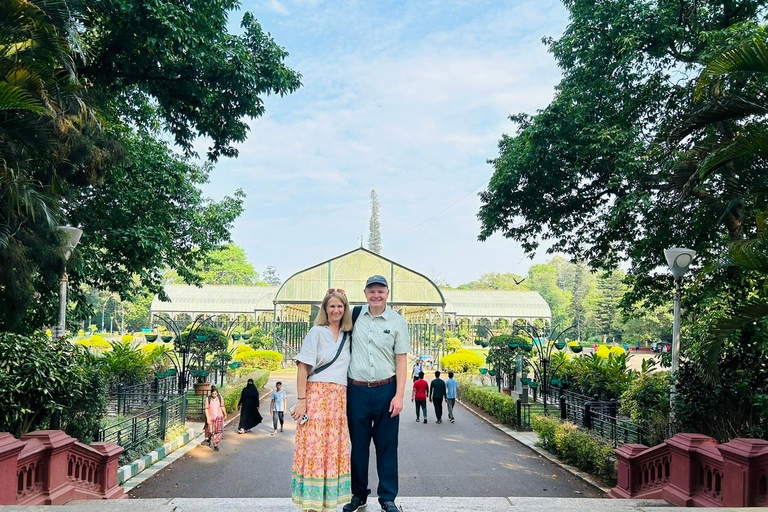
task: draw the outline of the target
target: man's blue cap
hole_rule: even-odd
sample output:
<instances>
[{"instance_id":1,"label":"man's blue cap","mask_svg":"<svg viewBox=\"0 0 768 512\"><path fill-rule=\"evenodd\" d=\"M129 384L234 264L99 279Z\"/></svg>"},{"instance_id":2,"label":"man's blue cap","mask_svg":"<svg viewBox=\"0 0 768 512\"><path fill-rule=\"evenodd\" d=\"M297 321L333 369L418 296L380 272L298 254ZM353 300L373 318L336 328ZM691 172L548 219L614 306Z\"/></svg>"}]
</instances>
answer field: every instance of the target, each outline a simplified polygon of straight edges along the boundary
<instances>
[{"instance_id":1,"label":"man's blue cap","mask_svg":"<svg viewBox=\"0 0 768 512\"><path fill-rule=\"evenodd\" d=\"M388 284L387 279L380 275L374 275L370 277L367 279L365 287L367 287L374 284L379 284L388 287Z\"/></svg>"}]
</instances>

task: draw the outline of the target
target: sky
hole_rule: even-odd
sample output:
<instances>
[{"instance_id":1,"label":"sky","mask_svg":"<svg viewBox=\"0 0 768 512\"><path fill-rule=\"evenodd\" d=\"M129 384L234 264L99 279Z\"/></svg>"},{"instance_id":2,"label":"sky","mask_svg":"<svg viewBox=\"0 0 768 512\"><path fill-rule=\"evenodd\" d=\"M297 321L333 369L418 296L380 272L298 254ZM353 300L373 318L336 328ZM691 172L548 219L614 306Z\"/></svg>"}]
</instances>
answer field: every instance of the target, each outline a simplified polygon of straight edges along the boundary
<instances>
[{"instance_id":1,"label":"sky","mask_svg":"<svg viewBox=\"0 0 768 512\"><path fill-rule=\"evenodd\" d=\"M544 108L551 100L561 73L541 40L545 36L559 37L567 25L567 12L559 0L433 0L405 1L243 0L242 9L253 12L264 28L290 53L286 64L301 73L303 86L290 96L265 98L266 115L250 121L249 139L239 146L239 158L219 160L204 193L217 200L241 187L246 192L245 211L232 228L233 241L245 249L252 264L260 271L273 264L283 280L303 269L359 247L361 238L367 248L371 190L375 188L380 204L382 255L430 277L456 286L476 279L486 272L526 272L531 264L550 260L551 255L539 254L531 261L517 244L498 235L479 243L479 196L494 172L487 160L498 156L498 142L503 133L515 133L508 115ZM236 33L242 12L234 12L229 21ZM205 154L205 141L200 140L199 153Z\"/></svg>"}]
</instances>

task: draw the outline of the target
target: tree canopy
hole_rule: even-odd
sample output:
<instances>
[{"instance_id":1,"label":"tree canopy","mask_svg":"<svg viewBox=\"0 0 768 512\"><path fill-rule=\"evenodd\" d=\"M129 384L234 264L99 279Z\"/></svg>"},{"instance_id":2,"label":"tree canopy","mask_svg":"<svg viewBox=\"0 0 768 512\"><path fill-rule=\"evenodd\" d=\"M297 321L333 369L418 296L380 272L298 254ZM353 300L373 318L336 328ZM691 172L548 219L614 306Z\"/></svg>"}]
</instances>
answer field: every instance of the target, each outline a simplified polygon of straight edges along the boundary
<instances>
[{"instance_id":1,"label":"tree canopy","mask_svg":"<svg viewBox=\"0 0 768 512\"><path fill-rule=\"evenodd\" d=\"M29 331L54 321L56 289L63 265L62 238L55 225L69 223L84 229L83 239L67 267L71 297L81 319L89 308L81 284L117 293L124 298L148 292L159 293L163 270L172 268L187 282L198 283L210 253L229 241L232 223L242 210L242 190L217 202L204 198L200 189L212 171L212 165L193 163L193 144L198 137L209 138L208 161L238 154L233 145L246 139L249 120L264 115L264 94L288 94L300 87L300 75L285 65L287 54L261 27L251 12L242 14L240 35L228 31L229 16L240 6L237 0L107 0L7 1L0 6L0 330ZM178 154L166 141L169 135L183 154Z\"/></svg>"}]
</instances>

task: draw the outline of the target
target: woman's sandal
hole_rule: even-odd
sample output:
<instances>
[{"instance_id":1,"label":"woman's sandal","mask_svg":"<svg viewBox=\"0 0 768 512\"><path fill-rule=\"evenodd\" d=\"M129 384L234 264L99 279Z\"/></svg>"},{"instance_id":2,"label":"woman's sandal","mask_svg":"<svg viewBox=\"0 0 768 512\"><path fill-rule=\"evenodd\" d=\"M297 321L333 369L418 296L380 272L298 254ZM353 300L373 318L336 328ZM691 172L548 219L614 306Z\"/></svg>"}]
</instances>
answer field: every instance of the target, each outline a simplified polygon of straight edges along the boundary
<instances>
[{"instance_id":1,"label":"woman's sandal","mask_svg":"<svg viewBox=\"0 0 768 512\"><path fill-rule=\"evenodd\" d=\"M239 434L244 434L245 432L245 430L241 428L242 429L240 429L236 432Z\"/></svg>"}]
</instances>

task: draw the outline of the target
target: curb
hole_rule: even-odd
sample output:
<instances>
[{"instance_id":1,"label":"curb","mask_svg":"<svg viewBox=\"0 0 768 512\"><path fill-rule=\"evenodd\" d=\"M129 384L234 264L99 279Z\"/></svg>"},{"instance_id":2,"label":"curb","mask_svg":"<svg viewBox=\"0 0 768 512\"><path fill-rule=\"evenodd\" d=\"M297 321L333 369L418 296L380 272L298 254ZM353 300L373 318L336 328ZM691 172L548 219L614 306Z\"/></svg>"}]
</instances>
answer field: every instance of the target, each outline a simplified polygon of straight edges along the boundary
<instances>
[{"instance_id":1,"label":"curb","mask_svg":"<svg viewBox=\"0 0 768 512\"><path fill-rule=\"evenodd\" d=\"M118 469L117 478L118 476L118 485L122 485L129 480L157 462L164 459L169 455L191 441L195 436L193 429L189 428L184 434L158 447L143 457L123 466Z\"/></svg>"},{"instance_id":2,"label":"curb","mask_svg":"<svg viewBox=\"0 0 768 512\"><path fill-rule=\"evenodd\" d=\"M478 418L502 432L527 447L541 456L547 459L586 483L598 489L611 498L610 493L611 489L604 486L590 475L573 466L564 463L548 452L532 443L517 432L500 423L489 420L472 409L464 405L463 401L456 400L466 410Z\"/></svg>"}]
</instances>

